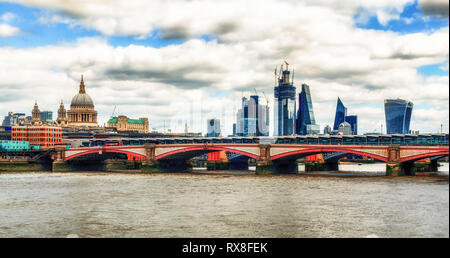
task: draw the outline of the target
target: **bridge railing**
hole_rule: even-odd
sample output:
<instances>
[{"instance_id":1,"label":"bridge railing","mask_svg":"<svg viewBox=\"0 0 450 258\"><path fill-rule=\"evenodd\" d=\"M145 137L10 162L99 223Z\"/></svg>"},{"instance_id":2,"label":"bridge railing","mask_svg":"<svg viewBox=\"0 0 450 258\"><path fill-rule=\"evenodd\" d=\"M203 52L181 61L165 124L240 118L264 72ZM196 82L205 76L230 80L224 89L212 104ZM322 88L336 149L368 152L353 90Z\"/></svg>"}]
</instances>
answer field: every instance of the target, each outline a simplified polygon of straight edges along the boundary
<instances>
[{"instance_id":1,"label":"bridge railing","mask_svg":"<svg viewBox=\"0 0 450 258\"><path fill-rule=\"evenodd\" d=\"M115 140L120 141L123 145L128 146L150 144L164 145L165 144L203 144L207 143L216 144L253 144L257 143L274 144L303 144L326 145L390 145L394 144L403 145L430 146L449 145L449 134L428 134L426 135L360 135L338 136L334 135L304 136L291 136L269 137L227 137L209 138L205 137L199 138L150 138L134 139L120 138ZM101 140L100 139L82 142L84 147L95 147L104 146L106 142L111 141L110 139Z\"/></svg>"}]
</instances>

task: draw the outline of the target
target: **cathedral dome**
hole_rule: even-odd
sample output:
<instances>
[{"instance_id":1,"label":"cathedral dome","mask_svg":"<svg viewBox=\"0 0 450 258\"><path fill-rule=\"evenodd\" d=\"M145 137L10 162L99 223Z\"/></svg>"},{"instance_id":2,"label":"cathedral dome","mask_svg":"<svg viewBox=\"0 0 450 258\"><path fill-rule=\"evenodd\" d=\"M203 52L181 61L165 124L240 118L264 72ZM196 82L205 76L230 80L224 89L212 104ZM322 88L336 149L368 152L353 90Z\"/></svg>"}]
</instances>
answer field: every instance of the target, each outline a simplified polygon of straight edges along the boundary
<instances>
[{"instance_id":1,"label":"cathedral dome","mask_svg":"<svg viewBox=\"0 0 450 258\"><path fill-rule=\"evenodd\" d=\"M85 93L79 93L73 97L71 102L71 106L94 106L93 101L89 95Z\"/></svg>"},{"instance_id":2,"label":"cathedral dome","mask_svg":"<svg viewBox=\"0 0 450 258\"><path fill-rule=\"evenodd\" d=\"M71 107L93 107L94 105L93 101L90 96L86 93L84 84L83 77L81 77L80 88L79 93L73 97L71 103Z\"/></svg>"}]
</instances>

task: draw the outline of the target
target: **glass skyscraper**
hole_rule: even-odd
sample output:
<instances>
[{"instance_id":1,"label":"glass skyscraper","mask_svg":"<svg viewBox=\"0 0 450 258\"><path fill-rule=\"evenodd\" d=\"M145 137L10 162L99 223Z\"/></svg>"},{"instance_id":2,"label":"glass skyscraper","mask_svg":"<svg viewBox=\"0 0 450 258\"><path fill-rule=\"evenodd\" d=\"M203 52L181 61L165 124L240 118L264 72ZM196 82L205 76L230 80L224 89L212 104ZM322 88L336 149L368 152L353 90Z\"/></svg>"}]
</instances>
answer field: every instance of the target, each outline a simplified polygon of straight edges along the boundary
<instances>
[{"instance_id":1,"label":"glass skyscraper","mask_svg":"<svg viewBox=\"0 0 450 258\"><path fill-rule=\"evenodd\" d=\"M277 80L278 84L274 89L274 95L275 99L274 104L274 136L293 135L295 130L296 94L296 89L290 81L290 72L288 69L288 65L286 62L286 69L281 68L281 75L276 75Z\"/></svg>"},{"instance_id":2,"label":"glass skyscraper","mask_svg":"<svg viewBox=\"0 0 450 258\"><path fill-rule=\"evenodd\" d=\"M349 116L345 116L344 120L351 125L351 130L353 135L357 135L358 134L357 131L357 116L355 115L347 115Z\"/></svg>"},{"instance_id":3,"label":"glass skyscraper","mask_svg":"<svg viewBox=\"0 0 450 258\"><path fill-rule=\"evenodd\" d=\"M259 98L257 95L253 95L248 99L244 97L242 99L242 107L238 110L237 114L236 133L237 136L269 136L269 131L268 106L259 104Z\"/></svg>"},{"instance_id":4,"label":"glass skyscraper","mask_svg":"<svg viewBox=\"0 0 450 258\"><path fill-rule=\"evenodd\" d=\"M41 111L40 116L41 120L44 122L48 121L52 121L53 119L53 112L51 111Z\"/></svg>"},{"instance_id":5,"label":"glass skyscraper","mask_svg":"<svg viewBox=\"0 0 450 258\"><path fill-rule=\"evenodd\" d=\"M400 99L386 99L384 102L385 107L385 111L386 125L387 134L408 134L410 129L410 124L413 106L412 102Z\"/></svg>"},{"instance_id":6,"label":"glass skyscraper","mask_svg":"<svg viewBox=\"0 0 450 258\"><path fill-rule=\"evenodd\" d=\"M347 109L343 104L339 97L338 97L336 110L334 123L333 130L338 130L340 124L345 121L345 117L347 114Z\"/></svg>"},{"instance_id":7,"label":"glass skyscraper","mask_svg":"<svg viewBox=\"0 0 450 258\"><path fill-rule=\"evenodd\" d=\"M315 134L320 134L320 126L316 125L315 118L313 110L312 101L309 86L306 84L302 84L302 90L299 94L299 108L297 113L296 130L296 134L300 135Z\"/></svg>"}]
</instances>

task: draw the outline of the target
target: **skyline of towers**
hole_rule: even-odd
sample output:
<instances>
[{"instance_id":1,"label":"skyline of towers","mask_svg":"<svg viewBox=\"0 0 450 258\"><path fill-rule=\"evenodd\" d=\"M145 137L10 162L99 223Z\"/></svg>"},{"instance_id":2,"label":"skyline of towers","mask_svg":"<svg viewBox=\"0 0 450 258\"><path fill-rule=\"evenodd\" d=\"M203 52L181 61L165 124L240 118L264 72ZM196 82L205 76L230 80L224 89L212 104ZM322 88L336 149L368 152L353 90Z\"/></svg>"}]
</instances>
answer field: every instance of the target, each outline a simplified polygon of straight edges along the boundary
<instances>
[{"instance_id":1,"label":"skyline of towers","mask_svg":"<svg viewBox=\"0 0 450 258\"><path fill-rule=\"evenodd\" d=\"M386 134L408 134L410 130L410 124L413 106L414 106L412 102L407 100L399 99L385 99L384 104L385 108L386 128Z\"/></svg>"}]
</instances>

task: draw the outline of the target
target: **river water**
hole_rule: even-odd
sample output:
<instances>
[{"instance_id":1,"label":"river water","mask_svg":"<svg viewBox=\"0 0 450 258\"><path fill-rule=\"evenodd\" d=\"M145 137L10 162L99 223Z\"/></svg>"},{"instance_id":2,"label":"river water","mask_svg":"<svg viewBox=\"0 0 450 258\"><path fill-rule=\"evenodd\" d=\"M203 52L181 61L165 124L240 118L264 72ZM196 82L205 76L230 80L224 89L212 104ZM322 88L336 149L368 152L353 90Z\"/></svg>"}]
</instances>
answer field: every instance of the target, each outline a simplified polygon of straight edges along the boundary
<instances>
[{"instance_id":1,"label":"river water","mask_svg":"<svg viewBox=\"0 0 450 258\"><path fill-rule=\"evenodd\" d=\"M65 237L69 236L90 237L368 237L449 237L449 176L425 177L387 177L284 175L258 176L236 171L232 174L148 174L81 172L77 173L0 173L0 237Z\"/></svg>"}]
</instances>

